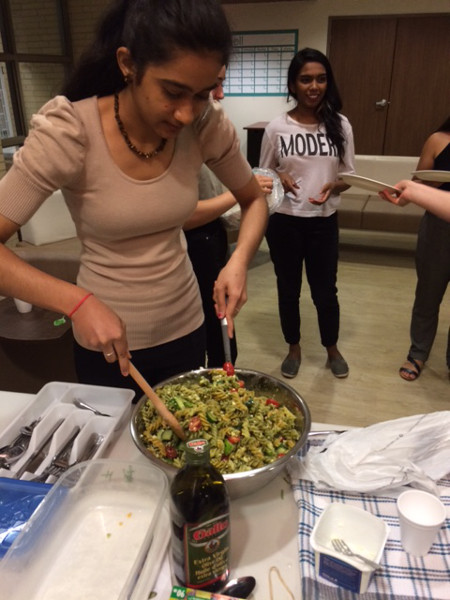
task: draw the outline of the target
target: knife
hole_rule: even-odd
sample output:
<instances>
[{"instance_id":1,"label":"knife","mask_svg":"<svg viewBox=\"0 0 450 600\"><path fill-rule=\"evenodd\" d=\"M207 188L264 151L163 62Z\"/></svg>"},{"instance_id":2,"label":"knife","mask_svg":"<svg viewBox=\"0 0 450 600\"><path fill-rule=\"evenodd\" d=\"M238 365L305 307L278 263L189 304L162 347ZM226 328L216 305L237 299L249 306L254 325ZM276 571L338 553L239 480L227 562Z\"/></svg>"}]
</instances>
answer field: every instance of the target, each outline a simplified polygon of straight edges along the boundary
<instances>
[{"instance_id":1,"label":"knife","mask_svg":"<svg viewBox=\"0 0 450 600\"><path fill-rule=\"evenodd\" d=\"M56 431L65 420L63 417L54 424L43 438L30 456L14 475L15 480L20 478L27 469L34 472L47 455L51 442L53 436Z\"/></svg>"}]
</instances>

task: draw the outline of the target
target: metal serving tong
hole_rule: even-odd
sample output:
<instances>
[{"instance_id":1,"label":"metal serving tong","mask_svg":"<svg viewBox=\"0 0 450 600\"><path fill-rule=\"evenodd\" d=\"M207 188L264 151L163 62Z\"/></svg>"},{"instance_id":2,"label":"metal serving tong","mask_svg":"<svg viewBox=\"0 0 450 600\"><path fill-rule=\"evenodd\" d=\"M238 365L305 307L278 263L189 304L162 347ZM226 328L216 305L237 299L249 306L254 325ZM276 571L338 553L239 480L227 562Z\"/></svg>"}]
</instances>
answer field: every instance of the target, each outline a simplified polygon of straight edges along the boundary
<instances>
[{"instance_id":1,"label":"metal serving tong","mask_svg":"<svg viewBox=\"0 0 450 600\"><path fill-rule=\"evenodd\" d=\"M231 363L232 362L231 358L231 354L230 339L228 335L228 323L226 317L221 318L221 327L223 343L224 354L225 358L225 362Z\"/></svg>"}]
</instances>

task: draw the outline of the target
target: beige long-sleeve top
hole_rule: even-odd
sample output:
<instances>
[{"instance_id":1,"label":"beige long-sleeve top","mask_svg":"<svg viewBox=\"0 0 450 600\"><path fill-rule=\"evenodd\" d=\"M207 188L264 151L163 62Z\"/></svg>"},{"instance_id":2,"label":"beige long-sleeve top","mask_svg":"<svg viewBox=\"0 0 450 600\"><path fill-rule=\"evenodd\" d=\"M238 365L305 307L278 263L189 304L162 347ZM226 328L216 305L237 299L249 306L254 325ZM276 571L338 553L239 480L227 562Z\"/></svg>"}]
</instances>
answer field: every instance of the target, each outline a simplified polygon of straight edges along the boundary
<instances>
[{"instance_id":1,"label":"beige long-sleeve top","mask_svg":"<svg viewBox=\"0 0 450 600\"><path fill-rule=\"evenodd\" d=\"M197 282L187 255L182 225L194 210L198 199L198 174L203 163L207 164L229 189L236 190L244 186L251 178L251 169L241 153L236 132L218 104L211 105L201 118L192 125L184 128L177 139L175 151L168 169L160 176L148 181L134 180L123 173L112 160L102 130L96 97L72 103L61 95L46 104L31 120L32 129L23 147L15 154L13 166L0 182L0 213L20 225L26 222L53 191L61 188L82 244L81 262L77 282L111 307L125 321L130 350L135 350L162 344L192 332L204 322Z\"/></svg>"}]
</instances>

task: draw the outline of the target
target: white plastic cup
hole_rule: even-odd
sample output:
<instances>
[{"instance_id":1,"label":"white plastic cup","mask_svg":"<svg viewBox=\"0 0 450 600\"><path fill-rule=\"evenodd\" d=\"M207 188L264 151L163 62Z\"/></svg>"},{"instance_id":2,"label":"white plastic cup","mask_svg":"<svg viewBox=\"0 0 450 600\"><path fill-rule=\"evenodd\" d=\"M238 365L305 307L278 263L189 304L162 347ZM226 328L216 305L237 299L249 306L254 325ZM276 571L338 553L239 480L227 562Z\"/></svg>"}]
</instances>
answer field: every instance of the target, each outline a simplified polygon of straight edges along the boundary
<instances>
[{"instance_id":1,"label":"white plastic cup","mask_svg":"<svg viewBox=\"0 0 450 600\"><path fill-rule=\"evenodd\" d=\"M425 556L429 551L436 538L439 531L445 521L447 511L445 505L434 495L421 490L409 490L400 494L397 500L397 508L399 519L402 546L406 552L415 556Z\"/></svg>"},{"instance_id":2,"label":"white plastic cup","mask_svg":"<svg viewBox=\"0 0 450 600\"><path fill-rule=\"evenodd\" d=\"M33 306L32 304L19 299L18 298L14 298L14 302L19 313L27 313L31 311Z\"/></svg>"}]
</instances>

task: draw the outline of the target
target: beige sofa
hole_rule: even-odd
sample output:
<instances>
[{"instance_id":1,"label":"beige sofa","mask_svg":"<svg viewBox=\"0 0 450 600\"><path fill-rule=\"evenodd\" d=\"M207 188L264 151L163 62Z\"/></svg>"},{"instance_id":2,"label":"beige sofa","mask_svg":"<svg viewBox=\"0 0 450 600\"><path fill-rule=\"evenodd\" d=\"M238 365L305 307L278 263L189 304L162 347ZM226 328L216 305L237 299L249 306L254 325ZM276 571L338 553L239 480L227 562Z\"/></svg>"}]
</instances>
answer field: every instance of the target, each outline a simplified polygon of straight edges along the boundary
<instances>
[{"instance_id":1,"label":"beige sofa","mask_svg":"<svg viewBox=\"0 0 450 600\"><path fill-rule=\"evenodd\" d=\"M417 234L419 223L424 211L423 209L411 204L404 207L399 207L381 199L376 192L369 192L361 188L353 186L341 195L341 205L339 209L339 224L341 228L392 233L402 233ZM417 168L418 157L382 156L357 155L355 161L355 174L393 185L402 179L411 179L411 173Z\"/></svg>"}]
</instances>

